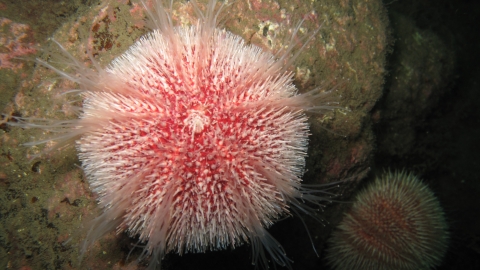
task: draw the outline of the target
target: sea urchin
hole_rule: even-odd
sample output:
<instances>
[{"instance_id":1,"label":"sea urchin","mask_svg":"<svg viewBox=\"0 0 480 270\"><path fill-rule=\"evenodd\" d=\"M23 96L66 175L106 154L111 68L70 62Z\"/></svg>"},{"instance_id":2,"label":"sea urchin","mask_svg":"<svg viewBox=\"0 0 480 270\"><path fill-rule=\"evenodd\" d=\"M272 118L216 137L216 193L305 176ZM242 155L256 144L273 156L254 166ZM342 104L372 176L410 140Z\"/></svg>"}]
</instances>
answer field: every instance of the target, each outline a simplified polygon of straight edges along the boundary
<instances>
[{"instance_id":1,"label":"sea urchin","mask_svg":"<svg viewBox=\"0 0 480 270\"><path fill-rule=\"evenodd\" d=\"M254 45L247 45L242 38L218 27L218 18L221 8L216 9L216 1L209 1L203 13L195 1L190 1L200 18L194 25L188 27L174 26L170 16L158 1L155 8L147 10L155 28L104 69L95 64L96 70L88 68L74 58L59 44L75 72L67 73L42 60L38 61L79 85L83 103L79 119L43 126L24 122L23 127L58 128L67 132L56 139L75 142L82 167L103 211L93 222L86 238L83 251L93 242L111 230L126 231L145 243L143 256L152 255L151 267L155 267L167 252L200 252L235 247L249 241L253 248L253 262L261 261L265 267L267 262L264 250L280 265L288 265L289 261L281 247L265 229L284 216L290 214L289 204L304 212L309 208L300 204L300 199L317 203L325 199L300 186L304 170L309 131L305 110L330 109L329 105L321 102L326 96L317 89L299 96L293 82L293 74L288 70L293 60L290 55L293 44L276 56Z\"/></svg>"},{"instance_id":2,"label":"sea urchin","mask_svg":"<svg viewBox=\"0 0 480 270\"><path fill-rule=\"evenodd\" d=\"M448 237L447 226L442 208L431 190L414 175L403 171L404 172L387 173L358 194L355 202L330 239L330 247L328 251L328 259L331 266L335 269L371 269L388 270L392 269L405 270L428 269L439 265L447 249Z\"/></svg>"}]
</instances>

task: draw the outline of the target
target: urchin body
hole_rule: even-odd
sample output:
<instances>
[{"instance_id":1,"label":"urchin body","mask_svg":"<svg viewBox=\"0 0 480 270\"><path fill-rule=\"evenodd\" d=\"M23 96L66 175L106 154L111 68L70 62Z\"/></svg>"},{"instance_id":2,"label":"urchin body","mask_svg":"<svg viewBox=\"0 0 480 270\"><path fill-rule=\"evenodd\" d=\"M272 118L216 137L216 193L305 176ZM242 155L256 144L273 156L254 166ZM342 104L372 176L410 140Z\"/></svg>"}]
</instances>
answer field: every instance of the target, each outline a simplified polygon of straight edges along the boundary
<instances>
[{"instance_id":1,"label":"urchin body","mask_svg":"<svg viewBox=\"0 0 480 270\"><path fill-rule=\"evenodd\" d=\"M351 209L344 218L329 241L330 245L328 256L330 264L336 269L429 269L440 264L447 247L448 237L447 226L443 212L438 201L431 190L414 175L403 172L395 172L378 179L359 194Z\"/></svg>"},{"instance_id":2,"label":"urchin body","mask_svg":"<svg viewBox=\"0 0 480 270\"><path fill-rule=\"evenodd\" d=\"M289 98L296 94L290 73L275 74L275 57L255 46L246 46L241 38L225 31L213 29L206 38L200 25L189 29L175 28L175 36L166 38L161 32L155 31L143 38L108 67L105 79L123 88L107 91L85 93L83 120L98 123L99 127L85 134L77 142L79 156L92 187L100 196L99 200L112 220L118 218L117 208L126 209L121 215L120 227L148 242L151 249L161 246L168 250L201 252L207 249L221 249L248 241L264 227L269 227L276 219L288 213L286 198L294 196L302 176L307 147L308 127L306 115L297 108L289 108Z\"/></svg>"},{"instance_id":3,"label":"urchin body","mask_svg":"<svg viewBox=\"0 0 480 270\"><path fill-rule=\"evenodd\" d=\"M216 1L209 1L204 14L192 0L201 18L191 27L174 26L171 19L158 1L154 10L146 8L155 26L152 32L143 37L104 70L93 61L97 70L92 70L68 55L69 65L75 69L75 74L69 74L41 60L39 62L80 85L81 93L84 99L79 119L56 123L52 125L22 124L26 127L58 128L67 133L58 138L66 142L74 140L91 188L96 192L103 213L91 223L81 253L86 251L89 245L111 230L126 231L132 236L137 236L145 244L143 256L152 255L150 267L157 266L166 252L200 252L238 246L246 242L251 243L253 251L252 262L260 261L267 268L266 250L274 262L288 266L289 260L281 247L266 229L280 218L290 214L289 205L307 214L312 209L301 205L300 201L309 201L317 204L330 198L314 195L315 191L301 187L307 149L309 128L305 111L331 109L317 89L299 96L293 82L293 74L287 70L294 59L288 58L293 44L278 57L253 45L246 45L242 38L217 27Z\"/></svg>"}]
</instances>

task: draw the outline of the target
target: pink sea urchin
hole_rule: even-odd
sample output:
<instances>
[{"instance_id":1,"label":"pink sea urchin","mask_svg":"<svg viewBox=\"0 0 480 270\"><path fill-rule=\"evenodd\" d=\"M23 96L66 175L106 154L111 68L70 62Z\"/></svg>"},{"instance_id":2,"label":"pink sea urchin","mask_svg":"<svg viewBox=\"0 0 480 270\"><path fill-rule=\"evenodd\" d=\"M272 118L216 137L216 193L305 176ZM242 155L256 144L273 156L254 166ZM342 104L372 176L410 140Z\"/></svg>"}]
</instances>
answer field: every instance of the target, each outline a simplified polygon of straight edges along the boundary
<instances>
[{"instance_id":1,"label":"pink sea urchin","mask_svg":"<svg viewBox=\"0 0 480 270\"><path fill-rule=\"evenodd\" d=\"M111 230L126 231L144 243L144 256L152 255L151 267L158 265L166 252L200 252L235 247L249 241L253 248L253 262L261 261L265 267L267 262L264 250L280 265L288 265L289 261L281 247L265 229L284 216L290 214L290 204L305 212L309 208L300 204L299 199L317 203L323 199L300 185L304 170L309 131L305 110L329 109L328 104L318 105L325 96L317 89L299 96L293 82L293 75L288 69L292 61L290 55L293 44L277 57L253 45L247 45L242 38L218 27L219 10L215 11L216 1L211 0L203 13L195 2L191 1L200 17L195 25L188 27L174 26L169 15L158 2L153 10L147 10L154 25L152 32L146 35L104 69L96 64L96 70L91 70L68 55L75 73L69 74L39 60L66 78L79 84L84 100L79 119L50 125L68 130L61 138L65 141L74 140L89 184L97 196L104 213L94 220L85 240L84 251L93 242Z\"/></svg>"},{"instance_id":2,"label":"pink sea urchin","mask_svg":"<svg viewBox=\"0 0 480 270\"><path fill-rule=\"evenodd\" d=\"M334 269L379 269L383 270L397 269L401 270L428 269L439 265L447 249L448 237L447 226L442 208L431 190L413 174L404 172L388 173L374 182L359 194L351 209L344 218L329 241L328 259Z\"/></svg>"}]
</instances>

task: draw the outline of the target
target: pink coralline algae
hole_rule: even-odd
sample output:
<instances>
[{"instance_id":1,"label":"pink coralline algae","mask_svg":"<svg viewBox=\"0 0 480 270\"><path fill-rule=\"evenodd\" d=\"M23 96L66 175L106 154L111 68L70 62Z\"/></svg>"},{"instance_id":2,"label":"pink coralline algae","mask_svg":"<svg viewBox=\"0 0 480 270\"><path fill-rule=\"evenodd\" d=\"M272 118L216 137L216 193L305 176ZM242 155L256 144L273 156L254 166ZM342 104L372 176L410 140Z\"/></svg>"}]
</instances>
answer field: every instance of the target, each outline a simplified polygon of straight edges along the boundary
<instances>
[{"instance_id":1,"label":"pink coralline algae","mask_svg":"<svg viewBox=\"0 0 480 270\"><path fill-rule=\"evenodd\" d=\"M35 45L32 41L31 29L29 25L14 22L6 18L0 18L0 69L20 69L23 67L23 63L14 61L12 59L36 53Z\"/></svg>"}]
</instances>

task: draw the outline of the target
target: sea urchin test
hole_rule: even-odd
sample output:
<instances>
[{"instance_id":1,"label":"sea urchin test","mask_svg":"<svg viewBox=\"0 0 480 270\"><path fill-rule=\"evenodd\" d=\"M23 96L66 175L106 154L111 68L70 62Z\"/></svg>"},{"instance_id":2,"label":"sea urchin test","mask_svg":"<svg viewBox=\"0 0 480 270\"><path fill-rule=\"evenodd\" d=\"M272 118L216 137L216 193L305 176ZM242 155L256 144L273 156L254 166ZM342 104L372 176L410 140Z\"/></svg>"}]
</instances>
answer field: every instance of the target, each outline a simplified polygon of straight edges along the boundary
<instances>
[{"instance_id":1,"label":"sea urchin test","mask_svg":"<svg viewBox=\"0 0 480 270\"><path fill-rule=\"evenodd\" d=\"M242 38L220 28L217 23L222 7L217 8L216 1L209 1L203 11L194 1L190 1L199 16L199 20L190 27L175 26L169 14L157 0L154 8L145 7L154 26L151 32L143 37L104 69L94 63L95 69L90 69L75 59L59 44L74 71L67 73L42 60L37 60L77 84L84 103L78 119L45 125L25 122L18 125L56 130L64 133L52 139L62 143L74 142L91 189L98 195L98 203L104 211L92 223L83 246L84 253L89 245L111 230L125 231L142 242L144 249L142 257L151 256L150 268L158 267L165 253L172 251L179 253L224 249L250 243L253 251L252 261L267 267L269 257L278 264L289 266L289 261L280 245L265 229L292 211L308 212L310 208L300 201L318 203L327 198L314 195L313 191L301 186L301 178L304 172L309 132L306 111L329 109L325 101L326 95L317 89L299 95L293 83L293 74L289 69L295 56L290 56L293 44L276 56L254 45L247 45ZM298 30L299 26L292 32L292 40Z\"/></svg>"}]
</instances>

